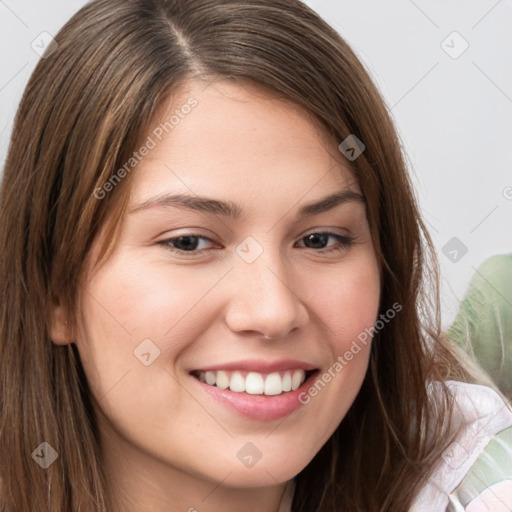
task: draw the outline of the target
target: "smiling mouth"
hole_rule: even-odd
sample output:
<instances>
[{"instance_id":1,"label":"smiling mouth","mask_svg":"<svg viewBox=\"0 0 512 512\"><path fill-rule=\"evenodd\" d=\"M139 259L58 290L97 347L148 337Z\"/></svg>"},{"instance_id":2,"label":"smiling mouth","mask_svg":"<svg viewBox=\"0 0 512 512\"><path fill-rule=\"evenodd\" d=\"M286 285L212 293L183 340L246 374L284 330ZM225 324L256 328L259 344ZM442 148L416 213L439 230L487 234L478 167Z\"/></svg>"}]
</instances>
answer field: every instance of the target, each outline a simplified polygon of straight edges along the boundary
<instances>
[{"instance_id":1,"label":"smiling mouth","mask_svg":"<svg viewBox=\"0 0 512 512\"><path fill-rule=\"evenodd\" d=\"M267 373L261 373L253 371L226 371L222 370L214 371L194 371L190 374L201 382L224 390L228 389L233 392L238 393L244 393L252 395L262 395L273 396L287 393L298 389L316 370L307 371L299 368L297 369Z\"/></svg>"}]
</instances>

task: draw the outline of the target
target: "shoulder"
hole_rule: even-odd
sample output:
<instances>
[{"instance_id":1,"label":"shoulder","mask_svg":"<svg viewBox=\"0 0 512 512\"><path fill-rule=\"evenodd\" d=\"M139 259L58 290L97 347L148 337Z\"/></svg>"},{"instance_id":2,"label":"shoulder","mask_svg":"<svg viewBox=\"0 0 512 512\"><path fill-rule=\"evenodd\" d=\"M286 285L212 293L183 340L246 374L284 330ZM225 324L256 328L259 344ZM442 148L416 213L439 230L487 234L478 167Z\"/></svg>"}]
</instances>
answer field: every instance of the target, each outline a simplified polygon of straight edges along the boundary
<instances>
[{"instance_id":1,"label":"shoulder","mask_svg":"<svg viewBox=\"0 0 512 512\"><path fill-rule=\"evenodd\" d=\"M486 506L491 504L494 512L508 511L508 508L499 509L495 502L500 496L508 493L507 506L512 492L512 410L509 404L505 403L499 394L490 387L453 381L446 381L448 389L454 401L454 441L449 445L436 465L428 482L418 495L410 512L453 512L457 511L476 512L487 510ZM432 383L431 391L435 393L440 383Z\"/></svg>"}]
</instances>

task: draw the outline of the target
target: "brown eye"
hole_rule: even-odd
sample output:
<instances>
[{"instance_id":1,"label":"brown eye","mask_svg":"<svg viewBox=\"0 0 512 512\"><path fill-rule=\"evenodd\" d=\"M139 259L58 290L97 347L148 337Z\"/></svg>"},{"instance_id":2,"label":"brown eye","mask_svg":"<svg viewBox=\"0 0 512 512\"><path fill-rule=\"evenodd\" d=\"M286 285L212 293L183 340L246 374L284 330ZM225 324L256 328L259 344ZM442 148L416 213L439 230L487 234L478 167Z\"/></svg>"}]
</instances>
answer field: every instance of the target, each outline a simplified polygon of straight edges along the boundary
<instances>
[{"instance_id":1,"label":"brown eye","mask_svg":"<svg viewBox=\"0 0 512 512\"><path fill-rule=\"evenodd\" d=\"M199 237L193 236L182 236L177 238L170 241L174 247L180 250L190 251L197 250L199 243Z\"/></svg>"},{"instance_id":2,"label":"brown eye","mask_svg":"<svg viewBox=\"0 0 512 512\"><path fill-rule=\"evenodd\" d=\"M329 239L329 235L325 233L313 233L303 238L306 242L306 246L310 248L321 249L326 247L328 243Z\"/></svg>"},{"instance_id":3,"label":"brown eye","mask_svg":"<svg viewBox=\"0 0 512 512\"><path fill-rule=\"evenodd\" d=\"M353 244L353 238L348 236L343 236L335 233L325 232L316 232L307 235L301 239L307 248L316 249L325 252L332 250L341 250ZM334 240L334 243L329 244L329 240Z\"/></svg>"},{"instance_id":4,"label":"brown eye","mask_svg":"<svg viewBox=\"0 0 512 512\"><path fill-rule=\"evenodd\" d=\"M178 237L170 238L157 243L173 251L181 253L189 253L205 251L212 249L212 247L204 247L205 243L211 245L214 243L208 238L203 236L191 234L187 234Z\"/></svg>"}]
</instances>

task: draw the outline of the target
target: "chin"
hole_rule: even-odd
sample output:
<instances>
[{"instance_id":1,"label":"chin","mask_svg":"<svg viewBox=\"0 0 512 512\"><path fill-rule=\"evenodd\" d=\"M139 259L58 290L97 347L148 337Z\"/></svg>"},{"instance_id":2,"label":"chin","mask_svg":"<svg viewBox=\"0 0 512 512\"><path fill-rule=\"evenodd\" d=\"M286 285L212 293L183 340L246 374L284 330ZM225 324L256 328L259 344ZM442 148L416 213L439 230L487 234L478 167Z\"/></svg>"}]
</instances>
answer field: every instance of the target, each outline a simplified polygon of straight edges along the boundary
<instances>
[{"instance_id":1,"label":"chin","mask_svg":"<svg viewBox=\"0 0 512 512\"><path fill-rule=\"evenodd\" d=\"M251 467L245 467L241 464L232 465L219 472L225 475L230 473L228 478L224 481L224 485L235 488L240 487L251 488L271 486L278 484L283 484L292 479L303 470L314 456L307 460L302 457L298 458L294 458L292 454L283 453L277 450L271 458L264 461L264 456ZM297 445L297 452L301 448ZM215 477L219 479L219 473Z\"/></svg>"}]
</instances>

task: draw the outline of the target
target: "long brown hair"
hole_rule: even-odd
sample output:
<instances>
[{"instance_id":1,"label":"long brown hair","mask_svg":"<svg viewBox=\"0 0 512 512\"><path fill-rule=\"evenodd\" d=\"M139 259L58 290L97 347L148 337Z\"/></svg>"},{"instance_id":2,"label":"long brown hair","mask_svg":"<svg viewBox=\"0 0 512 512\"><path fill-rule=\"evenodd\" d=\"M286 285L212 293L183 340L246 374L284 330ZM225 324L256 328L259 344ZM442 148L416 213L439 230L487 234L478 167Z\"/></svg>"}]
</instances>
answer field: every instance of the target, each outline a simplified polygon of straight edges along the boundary
<instances>
[{"instance_id":1,"label":"long brown hair","mask_svg":"<svg viewBox=\"0 0 512 512\"><path fill-rule=\"evenodd\" d=\"M129 158L146 134L156 109L190 78L249 80L298 104L313 114L340 143L352 133L364 143L365 151L350 164L366 199L368 216L382 275L381 314L399 303L402 309L395 319L375 334L367 375L353 406L329 441L298 476L293 512L372 511L406 511L448 441L446 416L450 405L444 395L445 414L438 415L426 389L430 380L469 379L469 375L441 334L439 323L437 269L432 244L420 218L400 144L385 105L363 65L340 36L299 0L94 0L78 12L56 36L58 47L38 64L26 88L16 119L4 173L0 210L1 261L0 266L0 472L3 479L0 502L4 512L36 512L89 511L110 512L114 508L102 469L102 455L87 382L75 345L56 346L49 337L48 310L56 295L72 311L76 311L80 272L99 229L109 225L112 244L128 198L130 175L99 201L96 193ZM57 451L59 460L43 472L30 455L44 441Z\"/></svg>"}]
</instances>

